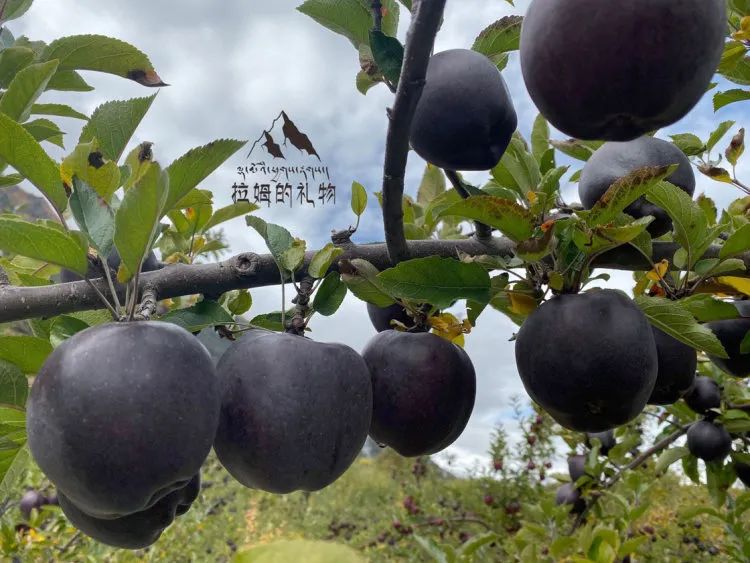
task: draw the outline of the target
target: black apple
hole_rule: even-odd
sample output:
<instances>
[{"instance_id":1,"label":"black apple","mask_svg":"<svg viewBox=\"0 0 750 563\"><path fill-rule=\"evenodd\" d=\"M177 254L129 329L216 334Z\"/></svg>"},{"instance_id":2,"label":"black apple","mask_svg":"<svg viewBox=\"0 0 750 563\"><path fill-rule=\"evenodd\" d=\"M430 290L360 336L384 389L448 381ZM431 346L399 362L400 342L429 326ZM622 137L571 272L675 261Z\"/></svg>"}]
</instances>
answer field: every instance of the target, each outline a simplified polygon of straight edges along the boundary
<instances>
[{"instance_id":1,"label":"black apple","mask_svg":"<svg viewBox=\"0 0 750 563\"><path fill-rule=\"evenodd\" d=\"M740 318L710 322L706 324L714 333L723 345L730 358L727 359L709 355L709 359L723 371L736 377L744 378L750 376L750 353L741 354L741 344L750 331L750 301L737 301L733 303L740 313Z\"/></svg>"},{"instance_id":2,"label":"black apple","mask_svg":"<svg viewBox=\"0 0 750 563\"><path fill-rule=\"evenodd\" d=\"M377 442L391 447L402 456L412 457L437 453L452 444L464 430L473 409L476 391L475 372L470 358L462 348L433 334L384 331L371 338L362 353L372 375L373 389L373 412L370 436Z\"/></svg>"},{"instance_id":3,"label":"black apple","mask_svg":"<svg viewBox=\"0 0 750 563\"><path fill-rule=\"evenodd\" d=\"M254 330L242 337L225 352L217 366L222 392L221 417L214 448L222 464L242 485L276 493L287 493L298 490L315 491L328 486L348 469L364 445L372 415L372 390L369 371L361 356L346 345L315 342L305 337Z\"/></svg>"},{"instance_id":4,"label":"black apple","mask_svg":"<svg viewBox=\"0 0 750 563\"><path fill-rule=\"evenodd\" d=\"M732 440L730 434L724 427L705 420L694 423L687 432L687 444L688 448L693 455L705 461L715 461L724 459L731 451Z\"/></svg>"},{"instance_id":5,"label":"black apple","mask_svg":"<svg viewBox=\"0 0 750 563\"><path fill-rule=\"evenodd\" d=\"M488 170L496 166L506 150L517 125L517 116L506 85L496 65L485 56L475 51L463 49L454 49L435 54L430 59L423 91L414 113L410 136L411 143L414 149L422 158L439 167L451 170Z\"/></svg>"},{"instance_id":6,"label":"black apple","mask_svg":"<svg viewBox=\"0 0 750 563\"><path fill-rule=\"evenodd\" d=\"M64 342L50 355L35 379L28 402L27 425L30 450L39 467L67 498L86 513L97 518L115 518L144 510L175 490L184 487L199 470L210 450L218 423L220 402L219 389L212 360L204 347L189 333L176 325L158 322L104 324L84 330Z\"/></svg>"},{"instance_id":7,"label":"black apple","mask_svg":"<svg viewBox=\"0 0 750 563\"><path fill-rule=\"evenodd\" d=\"M521 68L529 94L541 113L559 130L577 139L627 141L674 123L686 115L704 95L721 59L727 32L726 0L690 0L672 1L632 0L604 5L601 0L533 0L526 13L522 27L520 45Z\"/></svg>"},{"instance_id":8,"label":"black apple","mask_svg":"<svg viewBox=\"0 0 750 563\"><path fill-rule=\"evenodd\" d=\"M658 364L658 372L656 384L649 400L649 404L656 405L665 405L674 404L690 390L694 382L697 364L697 351L655 327L652 327L657 348Z\"/></svg>"},{"instance_id":9,"label":"black apple","mask_svg":"<svg viewBox=\"0 0 750 563\"><path fill-rule=\"evenodd\" d=\"M607 142L594 153L583 168L579 185L579 195L584 209L591 209L616 181L643 167L678 165L677 169L666 179L692 197L695 190L696 181L692 166L685 154L673 144L660 139L646 136L628 142ZM641 197L625 209L626 213L637 219L652 215L655 219L647 228L653 237L658 237L670 231L672 227L672 221L665 210Z\"/></svg>"},{"instance_id":10,"label":"black apple","mask_svg":"<svg viewBox=\"0 0 750 563\"><path fill-rule=\"evenodd\" d=\"M596 290L587 293L558 295L544 303L528 317L518 332L515 349L518 370L524 385L531 398L547 411L562 426L576 431L599 432L617 427L634 419L645 407L656 382L658 366L656 346L649 322L639 308L621 292L610 290Z\"/></svg>"},{"instance_id":11,"label":"black apple","mask_svg":"<svg viewBox=\"0 0 750 563\"><path fill-rule=\"evenodd\" d=\"M183 487L173 491L148 508L132 514L112 519L95 518L85 513L63 494L59 494L59 503L68 520L80 531L99 542L115 547L134 550L147 547L155 543L166 528L171 525L175 518L187 512L200 493L200 476L196 475Z\"/></svg>"},{"instance_id":12,"label":"black apple","mask_svg":"<svg viewBox=\"0 0 750 563\"><path fill-rule=\"evenodd\" d=\"M697 376L691 388L684 397L686 404L695 412L701 414L705 414L711 409L716 409L720 408L721 402L721 390L717 382L709 377L701 376Z\"/></svg>"}]
</instances>

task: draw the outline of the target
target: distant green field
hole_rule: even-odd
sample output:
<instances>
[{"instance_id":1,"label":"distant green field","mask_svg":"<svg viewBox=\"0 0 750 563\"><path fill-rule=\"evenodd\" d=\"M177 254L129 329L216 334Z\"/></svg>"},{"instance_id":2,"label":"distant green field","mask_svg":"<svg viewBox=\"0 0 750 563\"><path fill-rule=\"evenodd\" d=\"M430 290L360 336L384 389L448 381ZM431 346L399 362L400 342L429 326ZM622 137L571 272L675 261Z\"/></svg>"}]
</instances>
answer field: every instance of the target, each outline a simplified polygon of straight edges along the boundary
<instances>
[{"instance_id":1,"label":"distant green field","mask_svg":"<svg viewBox=\"0 0 750 563\"><path fill-rule=\"evenodd\" d=\"M281 539L318 539L345 543L359 551L368 561L433 561L413 537L417 535L457 547L469 539L493 529L499 539L477 551L474 561L519 561L519 549L534 526L541 525L534 507L551 499L556 481L548 477L549 487L523 480L524 472L507 472L505 481L481 475L467 480L452 477L430 462L407 460L386 451L375 458L362 458L335 484L319 493L278 496L246 489L234 482L212 456L203 472L204 491L189 513L178 520L151 549L134 552L110 549L87 539L70 526L57 508L46 508L25 523L16 505L9 508L2 518L2 550L8 561L228 561L240 550ZM724 561L723 555L711 556L708 548L720 549L723 532L713 523L699 520L682 523L676 517L676 509L707 500L702 488L678 485L676 478L663 478L650 494L652 506L631 533L648 538L642 553L650 561ZM44 479L35 469L24 479L27 486L44 487ZM21 524L31 528L15 529Z\"/></svg>"}]
</instances>

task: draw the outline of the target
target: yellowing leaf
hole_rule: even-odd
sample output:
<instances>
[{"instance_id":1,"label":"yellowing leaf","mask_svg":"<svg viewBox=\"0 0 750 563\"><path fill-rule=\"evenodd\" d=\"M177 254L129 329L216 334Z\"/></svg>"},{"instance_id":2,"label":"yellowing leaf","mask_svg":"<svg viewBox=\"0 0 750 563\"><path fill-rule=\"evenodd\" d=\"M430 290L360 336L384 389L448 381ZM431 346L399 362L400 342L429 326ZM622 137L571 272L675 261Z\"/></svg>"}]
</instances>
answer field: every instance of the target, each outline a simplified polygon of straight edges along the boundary
<instances>
[{"instance_id":1,"label":"yellowing leaf","mask_svg":"<svg viewBox=\"0 0 750 563\"><path fill-rule=\"evenodd\" d=\"M430 319L430 323L434 334L459 346L464 347L465 343L464 334L471 333L471 323L467 320L461 321L453 315L449 313L443 313Z\"/></svg>"},{"instance_id":2,"label":"yellowing leaf","mask_svg":"<svg viewBox=\"0 0 750 563\"><path fill-rule=\"evenodd\" d=\"M115 161L105 161L103 156L99 149L98 141L95 139L87 143L79 144L70 155L63 160L61 167L61 175L66 185L73 186L72 177L76 176L88 184L105 202L110 203L112 196L119 186L120 182L120 171Z\"/></svg>"},{"instance_id":3,"label":"yellowing leaf","mask_svg":"<svg viewBox=\"0 0 750 563\"><path fill-rule=\"evenodd\" d=\"M724 276L716 278L717 281L722 284L733 288L739 292L745 295L750 296L750 279L730 276Z\"/></svg>"},{"instance_id":4,"label":"yellowing leaf","mask_svg":"<svg viewBox=\"0 0 750 563\"><path fill-rule=\"evenodd\" d=\"M655 267L647 274L647 278L652 281L656 281L657 282L663 279L669 269L669 261L663 258L659 263L655 264Z\"/></svg>"},{"instance_id":5,"label":"yellowing leaf","mask_svg":"<svg viewBox=\"0 0 750 563\"><path fill-rule=\"evenodd\" d=\"M525 316L528 315L538 307L536 300L529 296L521 294L508 292L511 304L511 309L514 313Z\"/></svg>"}]
</instances>

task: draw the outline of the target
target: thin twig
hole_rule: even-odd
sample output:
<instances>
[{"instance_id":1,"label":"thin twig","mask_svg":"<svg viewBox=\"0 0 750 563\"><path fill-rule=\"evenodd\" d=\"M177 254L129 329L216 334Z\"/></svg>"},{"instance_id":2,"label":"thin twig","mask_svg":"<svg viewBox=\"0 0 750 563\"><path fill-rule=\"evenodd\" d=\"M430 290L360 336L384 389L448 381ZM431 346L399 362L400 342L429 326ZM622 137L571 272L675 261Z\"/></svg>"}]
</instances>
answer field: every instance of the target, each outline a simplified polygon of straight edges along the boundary
<instances>
[{"instance_id":1,"label":"thin twig","mask_svg":"<svg viewBox=\"0 0 750 563\"><path fill-rule=\"evenodd\" d=\"M121 309L121 306L118 295L113 282L109 268L108 260L102 260L103 268L104 272L115 306L118 311Z\"/></svg>"},{"instance_id":2,"label":"thin twig","mask_svg":"<svg viewBox=\"0 0 750 563\"><path fill-rule=\"evenodd\" d=\"M460 517L451 517L441 518L442 521L448 523L459 523L463 522L470 523L474 523L482 526L489 531L495 532L496 530L487 522L479 517L471 516L464 516ZM430 526L434 526L436 525L435 521L429 521L425 522L417 523L414 525L420 527Z\"/></svg>"},{"instance_id":3,"label":"thin twig","mask_svg":"<svg viewBox=\"0 0 750 563\"><path fill-rule=\"evenodd\" d=\"M445 169L445 173L454 188L463 199L467 199L470 195L466 189L459 175L456 171ZM476 221L475 223L475 236L481 239L488 239L492 237L493 229L490 227L480 222Z\"/></svg>"},{"instance_id":4,"label":"thin twig","mask_svg":"<svg viewBox=\"0 0 750 563\"><path fill-rule=\"evenodd\" d=\"M82 533L79 531L77 531L66 544L63 545L60 549L60 554L64 553L81 537Z\"/></svg>"},{"instance_id":5,"label":"thin twig","mask_svg":"<svg viewBox=\"0 0 750 563\"><path fill-rule=\"evenodd\" d=\"M414 112L423 90L429 60L445 7L445 0L422 1L415 5L413 18L407 36L403 64L393 107L391 112L386 145L383 184L383 210L386 241L390 258L394 264L409 258L409 247L406 240L403 223L403 205L404 177L409 153L409 138Z\"/></svg>"},{"instance_id":6,"label":"thin twig","mask_svg":"<svg viewBox=\"0 0 750 563\"><path fill-rule=\"evenodd\" d=\"M383 13L383 8L381 0L373 0L371 5L373 14L373 29L377 31L381 31L382 27Z\"/></svg>"},{"instance_id":7,"label":"thin twig","mask_svg":"<svg viewBox=\"0 0 750 563\"><path fill-rule=\"evenodd\" d=\"M623 467L606 483L601 487L600 491L606 491L615 485L621 478L626 471L632 470L637 468L644 463L654 455L661 452L685 434L686 434L692 424L687 424L680 427L677 431L661 440L642 453L629 463ZM577 517L570 531L570 535L582 524L586 516L596 504L602 494L598 494L587 504L585 508Z\"/></svg>"},{"instance_id":8,"label":"thin twig","mask_svg":"<svg viewBox=\"0 0 750 563\"><path fill-rule=\"evenodd\" d=\"M62 212L58 210L54 205L53 208L58 217L59 221L66 231L69 231L69 228Z\"/></svg>"},{"instance_id":9,"label":"thin twig","mask_svg":"<svg viewBox=\"0 0 750 563\"><path fill-rule=\"evenodd\" d=\"M99 298L105 305L112 315L114 320L119 320L119 314L113 307L103 294L93 283L87 276L85 279L85 281L95 292Z\"/></svg>"}]
</instances>

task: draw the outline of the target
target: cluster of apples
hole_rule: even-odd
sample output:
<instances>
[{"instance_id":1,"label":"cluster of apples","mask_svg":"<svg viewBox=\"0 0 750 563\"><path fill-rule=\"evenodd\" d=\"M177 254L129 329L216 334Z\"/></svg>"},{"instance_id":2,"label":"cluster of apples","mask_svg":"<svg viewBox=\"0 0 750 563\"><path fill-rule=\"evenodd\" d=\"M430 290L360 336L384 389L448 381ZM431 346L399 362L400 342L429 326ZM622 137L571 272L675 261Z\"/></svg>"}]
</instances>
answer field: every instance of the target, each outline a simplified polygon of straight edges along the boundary
<instances>
[{"instance_id":1,"label":"cluster of apples","mask_svg":"<svg viewBox=\"0 0 750 563\"><path fill-rule=\"evenodd\" d=\"M302 336L259 330L250 331L227 349L216 366L204 346L193 335L176 325L151 321L112 323L89 328L68 339L51 354L34 380L28 404L27 422L30 451L40 468L57 488L61 508L72 524L95 540L121 548L138 549L153 544L176 517L187 512L200 493L200 469L212 447L225 468L243 485L275 493L321 490L339 478L355 460L368 435L408 457L436 453L451 444L462 432L474 407L475 371L467 354L455 344L424 331L402 332L387 329L375 336L360 355L346 345L315 342Z\"/></svg>"},{"instance_id":2,"label":"cluster of apples","mask_svg":"<svg viewBox=\"0 0 750 563\"><path fill-rule=\"evenodd\" d=\"M726 8L724 0L691 0L680 2L633 1L604 7L598 0L533 0L523 21L520 42L521 69L528 92L541 113L559 130L578 139L605 141L583 167L578 190L584 208L591 209L615 181L644 166L678 165L668 180L692 197L697 182L688 159L674 144L647 135L684 117L702 98L721 58L727 29ZM528 394L562 425L578 431L599 432L624 424L636 417L647 404L672 404L686 394L694 383L697 352L650 325L641 311L621 292L604 290L586 293L555 295L531 314L517 334L516 353L518 369ZM495 166L502 157L517 126L516 113L506 85L492 61L478 53L458 49L435 54L429 63L423 94L415 112L410 141L416 152L433 164L452 170L486 170ZM722 369L741 377L750 375L750 355L740 355L740 343L750 323L745 303L736 303L743 318L709 324L727 349L731 360L712 358ZM656 238L672 230L672 222L666 212L642 197L625 210L632 218L654 217L648 231Z\"/></svg>"}]
</instances>

